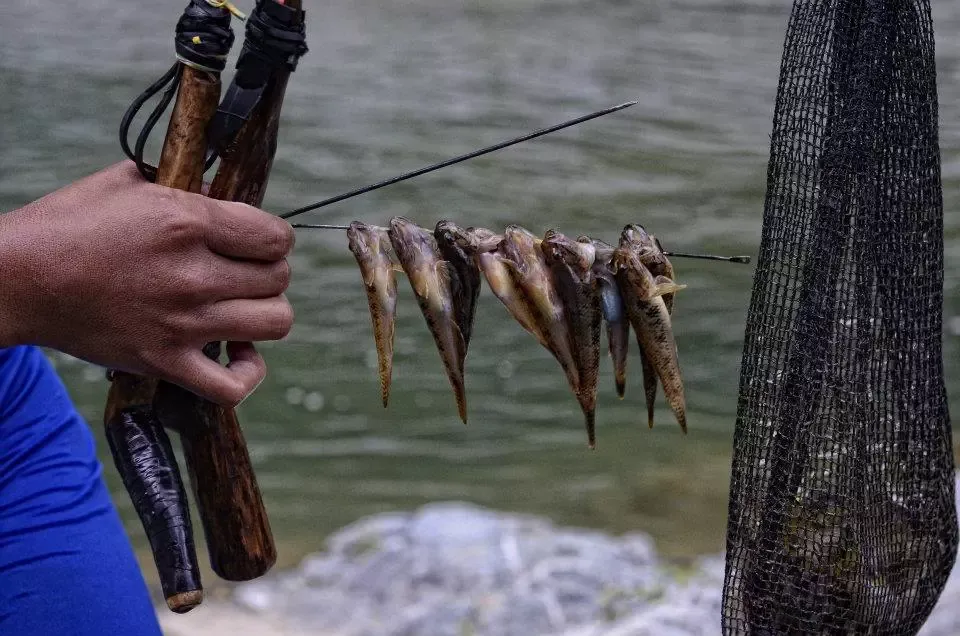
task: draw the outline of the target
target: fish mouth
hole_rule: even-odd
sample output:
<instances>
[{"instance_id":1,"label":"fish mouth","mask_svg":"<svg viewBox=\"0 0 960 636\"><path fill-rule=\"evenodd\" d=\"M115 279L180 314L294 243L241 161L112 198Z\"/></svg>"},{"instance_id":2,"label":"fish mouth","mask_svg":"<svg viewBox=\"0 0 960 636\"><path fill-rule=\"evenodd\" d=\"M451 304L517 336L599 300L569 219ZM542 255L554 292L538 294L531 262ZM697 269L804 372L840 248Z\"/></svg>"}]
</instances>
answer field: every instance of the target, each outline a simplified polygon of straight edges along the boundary
<instances>
[{"instance_id":1,"label":"fish mouth","mask_svg":"<svg viewBox=\"0 0 960 636\"><path fill-rule=\"evenodd\" d=\"M628 241L642 243L651 242L651 238L649 234L642 225L636 224L629 224L623 228L621 236Z\"/></svg>"},{"instance_id":2,"label":"fish mouth","mask_svg":"<svg viewBox=\"0 0 960 636\"><path fill-rule=\"evenodd\" d=\"M356 253L363 254L367 254L370 250L370 236L369 227L365 224L360 222L354 221L348 227L346 234L352 250Z\"/></svg>"},{"instance_id":3,"label":"fish mouth","mask_svg":"<svg viewBox=\"0 0 960 636\"><path fill-rule=\"evenodd\" d=\"M496 250L504 239L503 235L499 235L492 231L484 228L476 228L470 227L458 237L458 243L465 249L476 252L487 252Z\"/></svg>"},{"instance_id":4,"label":"fish mouth","mask_svg":"<svg viewBox=\"0 0 960 636\"><path fill-rule=\"evenodd\" d=\"M511 224L506 227L504 233L504 239L509 242L526 247L533 247L537 241L537 237L527 229L515 224Z\"/></svg>"},{"instance_id":5,"label":"fish mouth","mask_svg":"<svg viewBox=\"0 0 960 636\"><path fill-rule=\"evenodd\" d=\"M467 243L464 231L452 221L448 220L440 220L435 227L435 237L439 240L449 245L456 245L464 249Z\"/></svg>"},{"instance_id":6,"label":"fish mouth","mask_svg":"<svg viewBox=\"0 0 960 636\"><path fill-rule=\"evenodd\" d=\"M390 221L390 227L392 230L399 231L405 230L408 226L413 225L412 221L404 217L400 216L394 216Z\"/></svg>"}]
</instances>

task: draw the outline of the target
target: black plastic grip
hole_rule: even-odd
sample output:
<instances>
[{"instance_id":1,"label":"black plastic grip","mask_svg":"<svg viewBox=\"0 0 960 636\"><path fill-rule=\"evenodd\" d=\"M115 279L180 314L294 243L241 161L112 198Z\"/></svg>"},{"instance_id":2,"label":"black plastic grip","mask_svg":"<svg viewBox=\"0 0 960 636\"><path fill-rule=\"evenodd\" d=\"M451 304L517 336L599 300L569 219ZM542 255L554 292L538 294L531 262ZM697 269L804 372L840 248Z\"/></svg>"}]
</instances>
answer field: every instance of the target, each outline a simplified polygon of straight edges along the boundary
<instances>
[{"instance_id":1,"label":"black plastic grip","mask_svg":"<svg viewBox=\"0 0 960 636\"><path fill-rule=\"evenodd\" d=\"M164 596L175 610L170 601L179 595L202 590L188 502L178 465L169 438L149 406L136 406L121 410L106 426L106 436L115 464L142 524L151 546ZM181 609L186 612L193 605Z\"/></svg>"}]
</instances>

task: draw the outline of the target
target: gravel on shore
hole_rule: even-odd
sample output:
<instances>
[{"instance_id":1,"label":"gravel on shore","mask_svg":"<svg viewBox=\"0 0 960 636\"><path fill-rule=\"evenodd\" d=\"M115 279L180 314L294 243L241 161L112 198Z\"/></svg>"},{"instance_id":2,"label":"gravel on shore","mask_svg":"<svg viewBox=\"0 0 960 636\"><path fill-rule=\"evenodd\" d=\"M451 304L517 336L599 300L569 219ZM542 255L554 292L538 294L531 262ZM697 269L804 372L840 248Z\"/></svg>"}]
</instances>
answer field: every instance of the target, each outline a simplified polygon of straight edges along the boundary
<instances>
[{"instance_id":1,"label":"gravel on shore","mask_svg":"<svg viewBox=\"0 0 960 636\"><path fill-rule=\"evenodd\" d=\"M540 517L504 513L460 502L432 503L412 512L385 513L364 518L330 536L323 551L307 556L298 567L234 587L229 599L209 602L181 617L158 609L167 636L234 636L248 633L263 636L577 636L719 636L724 564L722 555L707 556L683 571L662 562L650 537L638 532L615 537L598 531L559 527ZM956 636L960 631L960 573L956 568L920 636Z\"/></svg>"}]
</instances>

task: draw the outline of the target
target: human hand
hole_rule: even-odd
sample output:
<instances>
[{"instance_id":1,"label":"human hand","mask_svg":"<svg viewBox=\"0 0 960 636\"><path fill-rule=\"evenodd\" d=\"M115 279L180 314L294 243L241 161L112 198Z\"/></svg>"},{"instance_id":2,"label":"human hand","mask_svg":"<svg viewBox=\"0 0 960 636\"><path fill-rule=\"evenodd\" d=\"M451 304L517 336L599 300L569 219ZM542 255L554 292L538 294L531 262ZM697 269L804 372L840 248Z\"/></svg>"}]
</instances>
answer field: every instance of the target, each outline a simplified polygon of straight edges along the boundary
<instances>
[{"instance_id":1,"label":"human hand","mask_svg":"<svg viewBox=\"0 0 960 636\"><path fill-rule=\"evenodd\" d=\"M286 221L247 205L219 201L145 182L131 162L122 162L68 186L0 218L0 346L31 344L50 347L109 368L152 376L174 383L224 406L235 406L254 390L264 377L267 368L252 342L283 339L292 327L293 311L284 294L291 276L286 257L294 245L294 232ZM227 341L228 366L223 366L203 356L202 347L209 341Z\"/></svg>"}]
</instances>

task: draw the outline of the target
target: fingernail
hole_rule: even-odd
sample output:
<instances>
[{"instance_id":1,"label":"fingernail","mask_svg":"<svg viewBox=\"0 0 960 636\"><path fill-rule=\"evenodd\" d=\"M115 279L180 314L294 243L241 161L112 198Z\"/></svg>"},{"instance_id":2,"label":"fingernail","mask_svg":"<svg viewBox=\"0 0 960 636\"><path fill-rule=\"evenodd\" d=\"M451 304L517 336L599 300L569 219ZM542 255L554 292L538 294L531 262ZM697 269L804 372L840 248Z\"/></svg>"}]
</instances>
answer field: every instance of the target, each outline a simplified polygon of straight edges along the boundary
<instances>
[{"instance_id":1,"label":"fingernail","mask_svg":"<svg viewBox=\"0 0 960 636\"><path fill-rule=\"evenodd\" d=\"M259 387L265 379L265 375L243 398L239 401L237 405L238 407L244 403Z\"/></svg>"}]
</instances>

